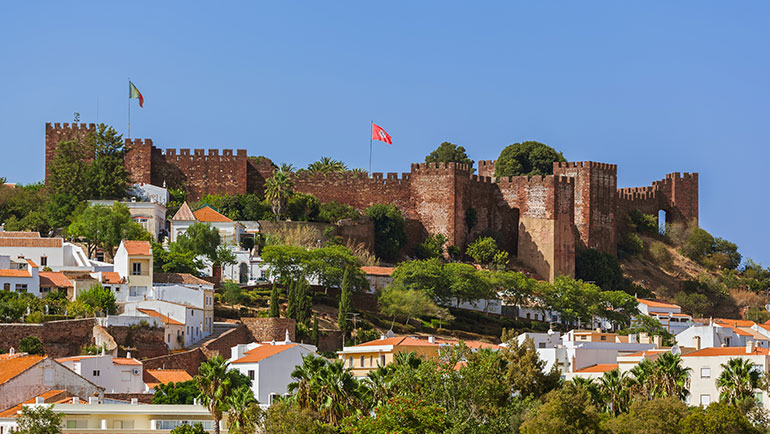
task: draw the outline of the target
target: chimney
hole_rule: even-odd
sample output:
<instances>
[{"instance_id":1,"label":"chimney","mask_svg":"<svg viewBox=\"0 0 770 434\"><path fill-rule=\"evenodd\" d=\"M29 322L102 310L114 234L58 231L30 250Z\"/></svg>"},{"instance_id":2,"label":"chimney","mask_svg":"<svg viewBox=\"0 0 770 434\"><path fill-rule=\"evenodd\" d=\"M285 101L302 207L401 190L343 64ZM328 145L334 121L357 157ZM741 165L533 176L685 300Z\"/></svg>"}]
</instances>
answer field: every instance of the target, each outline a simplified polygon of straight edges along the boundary
<instances>
[{"instance_id":1,"label":"chimney","mask_svg":"<svg viewBox=\"0 0 770 434\"><path fill-rule=\"evenodd\" d=\"M749 340L746 344L746 353L749 354L753 353L754 348L754 344L753 340Z\"/></svg>"},{"instance_id":2,"label":"chimney","mask_svg":"<svg viewBox=\"0 0 770 434\"><path fill-rule=\"evenodd\" d=\"M45 398L41 396L39 396L35 398L35 404L41 404L45 403Z\"/></svg>"},{"instance_id":3,"label":"chimney","mask_svg":"<svg viewBox=\"0 0 770 434\"><path fill-rule=\"evenodd\" d=\"M657 336L653 336L653 342L657 349L662 347L662 336L658 335Z\"/></svg>"},{"instance_id":4,"label":"chimney","mask_svg":"<svg viewBox=\"0 0 770 434\"><path fill-rule=\"evenodd\" d=\"M131 356L131 352L130 351L126 353L126 358L131 359L129 358L133 358Z\"/></svg>"},{"instance_id":5,"label":"chimney","mask_svg":"<svg viewBox=\"0 0 770 434\"><path fill-rule=\"evenodd\" d=\"M131 398L131 405L137 405L138 403L138 398Z\"/></svg>"},{"instance_id":6,"label":"chimney","mask_svg":"<svg viewBox=\"0 0 770 434\"><path fill-rule=\"evenodd\" d=\"M428 336L428 343L433 344L435 343L435 337L433 336Z\"/></svg>"},{"instance_id":7,"label":"chimney","mask_svg":"<svg viewBox=\"0 0 770 434\"><path fill-rule=\"evenodd\" d=\"M385 340L386 338L385 334L381 334L380 336L380 340Z\"/></svg>"},{"instance_id":8,"label":"chimney","mask_svg":"<svg viewBox=\"0 0 770 434\"><path fill-rule=\"evenodd\" d=\"M701 349L701 337L699 336L694 336L692 340L693 346L695 349L697 351Z\"/></svg>"}]
</instances>

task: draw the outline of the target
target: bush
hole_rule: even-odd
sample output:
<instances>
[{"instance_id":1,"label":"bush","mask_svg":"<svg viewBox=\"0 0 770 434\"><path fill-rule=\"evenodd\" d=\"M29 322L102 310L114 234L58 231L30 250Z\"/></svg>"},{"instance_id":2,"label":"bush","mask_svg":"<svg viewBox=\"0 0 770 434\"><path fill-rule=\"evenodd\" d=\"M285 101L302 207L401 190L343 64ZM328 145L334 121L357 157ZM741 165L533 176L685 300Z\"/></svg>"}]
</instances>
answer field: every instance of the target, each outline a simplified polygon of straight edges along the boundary
<instances>
[{"instance_id":1,"label":"bush","mask_svg":"<svg viewBox=\"0 0 770 434\"><path fill-rule=\"evenodd\" d=\"M423 259L438 258L443 257L443 246L448 242L448 238L444 235L439 233L429 236L425 241L418 245L416 253L418 258Z\"/></svg>"},{"instance_id":2,"label":"bush","mask_svg":"<svg viewBox=\"0 0 770 434\"><path fill-rule=\"evenodd\" d=\"M491 237L479 237L467 247L466 254L474 259L477 263L484 264L488 264L493 261L495 255L498 251L498 246L496 241Z\"/></svg>"},{"instance_id":3,"label":"bush","mask_svg":"<svg viewBox=\"0 0 770 434\"><path fill-rule=\"evenodd\" d=\"M681 291L675 295L674 300L681 307L683 311L690 314L694 317L703 317L714 307L706 295L697 293L688 293Z\"/></svg>"},{"instance_id":4,"label":"bush","mask_svg":"<svg viewBox=\"0 0 770 434\"><path fill-rule=\"evenodd\" d=\"M354 219L360 217L360 213L351 206L335 201L321 204L319 209L318 220L323 222L336 223L343 219Z\"/></svg>"},{"instance_id":5,"label":"bush","mask_svg":"<svg viewBox=\"0 0 770 434\"><path fill-rule=\"evenodd\" d=\"M42 343L38 337L32 336L28 336L19 340L19 352L38 355L44 355L45 351Z\"/></svg>"},{"instance_id":6,"label":"bush","mask_svg":"<svg viewBox=\"0 0 770 434\"><path fill-rule=\"evenodd\" d=\"M746 310L746 312L744 316L746 320L754 321L754 322L762 324L769 320L770 320L770 313L764 307L752 306Z\"/></svg>"},{"instance_id":7,"label":"bush","mask_svg":"<svg viewBox=\"0 0 770 434\"><path fill-rule=\"evenodd\" d=\"M663 268L670 268L673 264L673 258L667 246L663 243L659 241L654 241L649 249L650 256L655 263L657 265Z\"/></svg>"},{"instance_id":8,"label":"bush","mask_svg":"<svg viewBox=\"0 0 770 434\"><path fill-rule=\"evenodd\" d=\"M636 209L628 214L629 228L637 232L651 234L657 234L659 233L657 216L647 214L643 214Z\"/></svg>"},{"instance_id":9,"label":"bush","mask_svg":"<svg viewBox=\"0 0 770 434\"><path fill-rule=\"evenodd\" d=\"M287 214L289 219L293 221L317 221L319 214L320 204L317 198L309 194L299 193L294 193L289 199L287 205Z\"/></svg>"},{"instance_id":10,"label":"bush","mask_svg":"<svg viewBox=\"0 0 770 434\"><path fill-rule=\"evenodd\" d=\"M701 261L704 257L712 252L715 241L712 235L700 228L697 227L692 229L685 243L682 247L682 254L695 261Z\"/></svg>"},{"instance_id":11,"label":"bush","mask_svg":"<svg viewBox=\"0 0 770 434\"><path fill-rule=\"evenodd\" d=\"M77 296L76 300L91 307L95 311L107 314L115 314L117 311L117 307L115 297L112 291L103 287L101 284L98 283L87 290L82 292Z\"/></svg>"},{"instance_id":12,"label":"bush","mask_svg":"<svg viewBox=\"0 0 770 434\"><path fill-rule=\"evenodd\" d=\"M375 252L378 257L388 260L393 260L397 259L400 248L406 243L405 220L401 212L395 205L389 204L375 204L367 209L367 215L374 221L375 229Z\"/></svg>"},{"instance_id":13,"label":"bush","mask_svg":"<svg viewBox=\"0 0 770 434\"><path fill-rule=\"evenodd\" d=\"M566 161L563 155L547 145L534 141L524 141L526 142L512 144L504 148L496 162L495 169L495 177L503 177L525 175L549 175L553 174L553 162L562 162Z\"/></svg>"},{"instance_id":14,"label":"bush","mask_svg":"<svg viewBox=\"0 0 770 434\"><path fill-rule=\"evenodd\" d=\"M621 241L621 245L620 248L622 252L630 256L633 256L643 251L644 247L643 241L637 234L633 233L625 233Z\"/></svg>"}]
</instances>

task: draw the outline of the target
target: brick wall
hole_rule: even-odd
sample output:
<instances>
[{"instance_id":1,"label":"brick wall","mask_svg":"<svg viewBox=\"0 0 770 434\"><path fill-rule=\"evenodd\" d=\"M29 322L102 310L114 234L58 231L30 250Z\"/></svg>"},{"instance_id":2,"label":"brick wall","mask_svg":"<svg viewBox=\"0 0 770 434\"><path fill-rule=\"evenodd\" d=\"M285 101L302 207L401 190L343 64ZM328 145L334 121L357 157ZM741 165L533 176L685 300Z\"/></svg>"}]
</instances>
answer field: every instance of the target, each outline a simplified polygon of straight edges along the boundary
<instances>
[{"instance_id":1,"label":"brick wall","mask_svg":"<svg viewBox=\"0 0 770 434\"><path fill-rule=\"evenodd\" d=\"M197 375L200 364L207 360L206 354L199 348L191 350L167 355L143 360L144 369L181 369L186 371L192 376Z\"/></svg>"},{"instance_id":2,"label":"brick wall","mask_svg":"<svg viewBox=\"0 0 770 434\"><path fill-rule=\"evenodd\" d=\"M125 139L125 149L127 149L124 159L124 165L131 176L132 183L151 183L151 157L153 148L151 139L142 140L138 139L133 140L129 139Z\"/></svg>"},{"instance_id":3,"label":"brick wall","mask_svg":"<svg viewBox=\"0 0 770 434\"><path fill-rule=\"evenodd\" d=\"M289 331L290 340L295 341L295 330L296 324L295 320L286 318L241 318L241 322L248 328L255 342L265 342L273 340L282 342L285 338L286 329Z\"/></svg>"},{"instance_id":4,"label":"brick wall","mask_svg":"<svg viewBox=\"0 0 770 434\"><path fill-rule=\"evenodd\" d=\"M105 400L108 399L123 401L130 403L133 398L136 398L140 404L151 404L154 394L146 393L104 393L103 396Z\"/></svg>"},{"instance_id":5,"label":"brick wall","mask_svg":"<svg viewBox=\"0 0 770 434\"><path fill-rule=\"evenodd\" d=\"M216 355L220 355L226 359L230 357L232 347L239 344L246 344L254 341L254 337L248 328L242 324L237 327L224 333L217 338L208 341L203 344L201 348L206 357L210 358Z\"/></svg>"},{"instance_id":6,"label":"brick wall","mask_svg":"<svg viewBox=\"0 0 770 434\"><path fill-rule=\"evenodd\" d=\"M167 185L180 182L180 177L189 194L187 200L196 200L207 194L228 194L232 195L247 193L247 150L240 149L235 152L229 149L220 150L216 149L208 149L208 153L203 149L174 149L168 148L161 154L155 152L153 161L158 163L160 173L153 177L153 182L161 186L164 180ZM168 175L170 179L161 179Z\"/></svg>"},{"instance_id":7,"label":"brick wall","mask_svg":"<svg viewBox=\"0 0 770 434\"><path fill-rule=\"evenodd\" d=\"M47 355L54 358L76 355L81 354L83 346L92 344L93 330L95 323L93 318L85 319L54 321L41 324L0 324L0 348L7 350L12 347L18 350L20 340L28 336L34 336L41 340Z\"/></svg>"},{"instance_id":8,"label":"brick wall","mask_svg":"<svg viewBox=\"0 0 770 434\"><path fill-rule=\"evenodd\" d=\"M106 330L113 338L119 347L119 355L124 356L127 351L131 351L133 357L140 358L150 358L168 354L168 348L165 341L164 328L146 327L110 326Z\"/></svg>"},{"instance_id":9,"label":"brick wall","mask_svg":"<svg viewBox=\"0 0 770 434\"><path fill-rule=\"evenodd\" d=\"M92 133L96 131L96 125L92 123L88 124L84 123L77 124L61 123L45 123L45 174L46 180L49 175L49 166L55 155L55 149L60 141L73 140L83 140L87 134Z\"/></svg>"}]
</instances>

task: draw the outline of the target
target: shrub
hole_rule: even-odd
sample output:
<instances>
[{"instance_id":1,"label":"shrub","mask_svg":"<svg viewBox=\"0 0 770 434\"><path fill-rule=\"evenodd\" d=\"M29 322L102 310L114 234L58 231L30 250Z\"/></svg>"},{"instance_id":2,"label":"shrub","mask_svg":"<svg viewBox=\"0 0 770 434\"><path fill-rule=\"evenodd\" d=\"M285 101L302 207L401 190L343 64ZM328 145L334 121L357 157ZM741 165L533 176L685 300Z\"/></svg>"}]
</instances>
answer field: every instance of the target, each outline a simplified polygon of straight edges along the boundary
<instances>
[{"instance_id":1,"label":"shrub","mask_svg":"<svg viewBox=\"0 0 770 434\"><path fill-rule=\"evenodd\" d=\"M90 306L95 311L107 314L115 314L117 311L117 307L115 297L112 291L103 287L101 284L98 283L87 290L82 292L78 295L76 300Z\"/></svg>"},{"instance_id":2,"label":"shrub","mask_svg":"<svg viewBox=\"0 0 770 434\"><path fill-rule=\"evenodd\" d=\"M641 233L654 234L658 234L659 231L658 226L658 221L656 216L642 213L637 210L633 210L628 216L629 224L630 228Z\"/></svg>"},{"instance_id":3,"label":"shrub","mask_svg":"<svg viewBox=\"0 0 770 434\"><path fill-rule=\"evenodd\" d=\"M28 336L19 340L19 352L27 353L29 354L44 355L45 351L42 343L38 337L32 336Z\"/></svg>"},{"instance_id":4,"label":"shrub","mask_svg":"<svg viewBox=\"0 0 770 434\"><path fill-rule=\"evenodd\" d=\"M686 241L682 247L682 254L695 261L699 261L712 252L715 241L712 235L700 228L697 227L692 229Z\"/></svg>"},{"instance_id":5,"label":"shrub","mask_svg":"<svg viewBox=\"0 0 770 434\"><path fill-rule=\"evenodd\" d=\"M673 258L667 246L663 243L659 241L654 241L649 249L650 256L655 263L659 266L665 268L670 268L673 264Z\"/></svg>"},{"instance_id":6,"label":"shrub","mask_svg":"<svg viewBox=\"0 0 770 434\"><path fill-rule=\"evenodd\" d=\"M323 222L336 223L343 219L354 219L360 217L360 213L351 206L335 201L321 204L318 215L318 220Z\"/></svg>"},{"instance_id":7,"label":"shrub","mask_svg":"<svg viewBox=\"0 0 770 434\"><path fill-rule=\"evenodd\" d=\"M404 228L405 224L405 220L401 212L395 205L389 204L375 204L367 209L367 215L374 221L375 229L375 252L378 257L389 260L395 260L398 256L400 248L406 243L406 234Z\"/></svg>"},{"instance_id":8,"label":"shrub","mask_svg":"<svg viewBox=\"0 0 770 434\"><path fill-rule=\"evenodd\" d=\"M752 306L747 309L747 310L744 316L746 320L753 321L757 323L764 323L770 319L770 313L764 307Z\"/></svg>"},{"instance_id":9,"label":"shrub","mask_svg":"<svg viewBox=\"0 0 770 434\"><path fill-rule=\"evenodd\" d=\"M512 144L504 148L496 162L495 169L495 177L502 177L524 175L551 175L553 172L553 163L558 161L561 162L567 161L561 153L556 151L548 145L534 141L524 141L526 142Z\"/></svg>"},{"instance_id":10,"label":"shrub","mask_svg":"<svg viewBox=\"0 0 770 434\"><path fill-rule=\"evenodd\" d=\"M644 247L643 241L637 234L633 233L627 233L623 236L620 247L622 251L630 256L633 256L643 251Z\"/></svg>"},{"instance_id":11,"label":"shrub","mask_svg":"<svg viewBox=\"0 0 770 434\"><path fill-rule=\"evenodd\" d=\"M443 247L449 239L444 235L440 233L429 236L425 241L418 245L416 253L417 253L417 257L421 259L438 258L443 256Z\"/></svg>"},{"instance_id":12,"label":"shrub","mask_svg":"<svg viewBox=\"0 0 770 434\"><path fill-rule=\"evenodd\" d=\"M495 255L498 251L498 246L496 241L491 237L480 237L468 246L466 250L466 254L474 259L477 263L484 264L488 264L493 261Z\"/></svg>"}]
</instances>

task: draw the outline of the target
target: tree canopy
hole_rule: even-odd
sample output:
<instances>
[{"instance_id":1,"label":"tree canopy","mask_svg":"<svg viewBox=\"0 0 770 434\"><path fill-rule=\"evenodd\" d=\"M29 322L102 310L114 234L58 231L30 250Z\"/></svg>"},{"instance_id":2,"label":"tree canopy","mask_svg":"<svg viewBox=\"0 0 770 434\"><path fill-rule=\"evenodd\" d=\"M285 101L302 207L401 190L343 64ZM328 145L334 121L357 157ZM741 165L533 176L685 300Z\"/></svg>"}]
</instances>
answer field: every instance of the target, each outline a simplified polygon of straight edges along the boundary
<instances>
[{"instance_id":1,"label":"tree canopy","mask_svg":"<svg viewBox=\"0 0 770 434\"><path fill-rule=\"evenodd\" d=\"M436 163L443 162L441 163L453 162L465 164L472 167L474 163L467 155L464 147L445 141L440 144L436 149L426 156L425 161L427 163Z\"/></svg>"},{"instance_id":2,"label":"tree canopy","mask_svg":"<svg viewBox=\"0 0 770 434\"><path fill-rule=\"evenodd\" d=\"M495 164L495 177L501 177L527 175L549 175L553 174L553 162L566 162L566 160L560 151L558 152L549 146L535 141L526 141L519 143L515 143L504 148L501 152Z\"/></svg>"},{"instance_id":3,"label":"tree canopy","mask_svg":"<svg viewBox=\"0 0 770 434\"><path fill-rule=\"evenodd\" d=\"M389 204L375 204L368 208L366 212L369 217L374 221L375 229L375 252L378 257L388 260L393 260L397 259L400 248L406 243L405 220L401 212L395 205Z\"/></svg>"}]
</instances>

